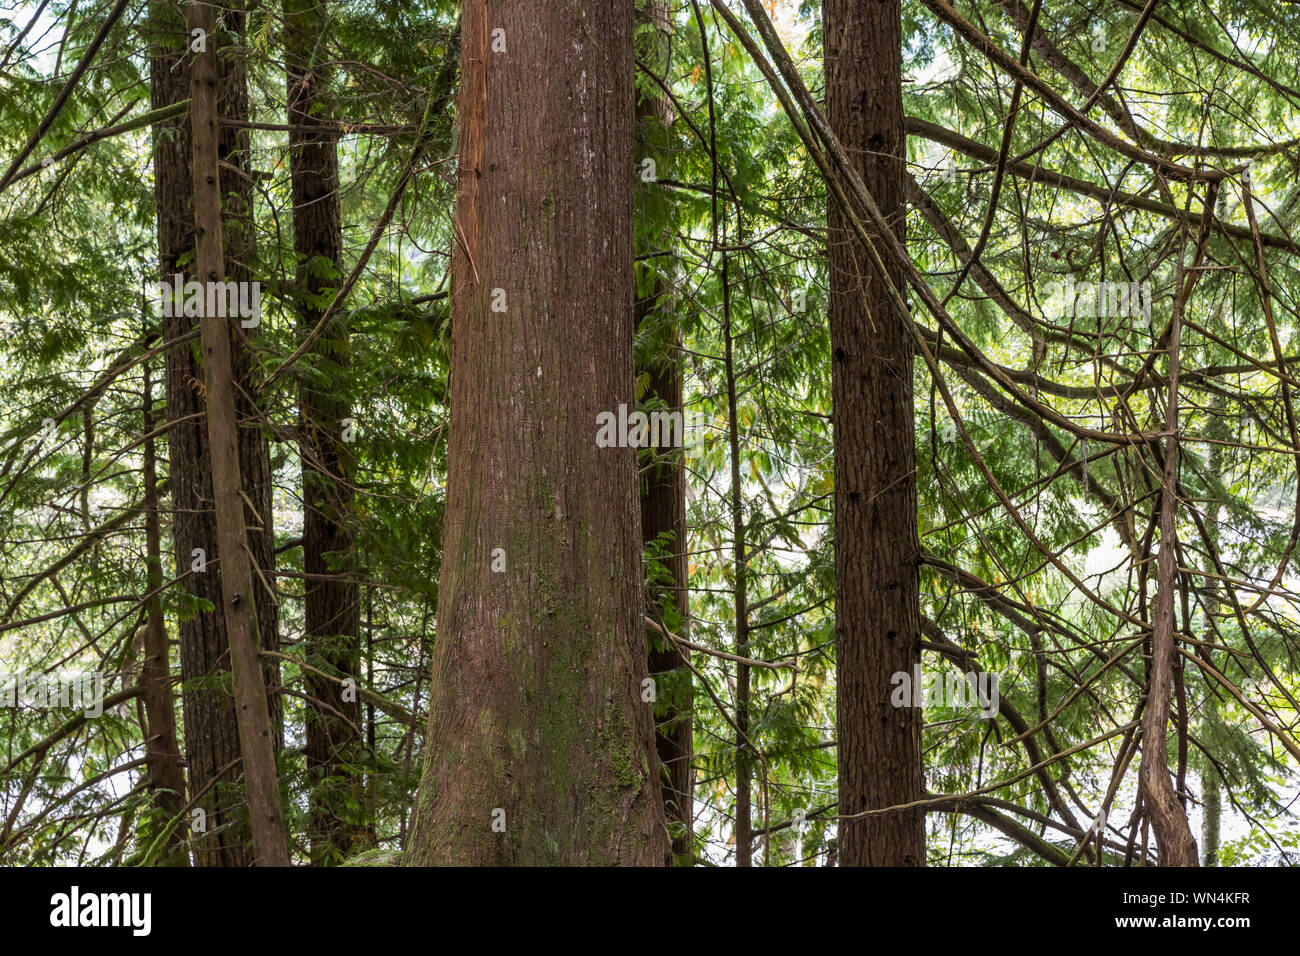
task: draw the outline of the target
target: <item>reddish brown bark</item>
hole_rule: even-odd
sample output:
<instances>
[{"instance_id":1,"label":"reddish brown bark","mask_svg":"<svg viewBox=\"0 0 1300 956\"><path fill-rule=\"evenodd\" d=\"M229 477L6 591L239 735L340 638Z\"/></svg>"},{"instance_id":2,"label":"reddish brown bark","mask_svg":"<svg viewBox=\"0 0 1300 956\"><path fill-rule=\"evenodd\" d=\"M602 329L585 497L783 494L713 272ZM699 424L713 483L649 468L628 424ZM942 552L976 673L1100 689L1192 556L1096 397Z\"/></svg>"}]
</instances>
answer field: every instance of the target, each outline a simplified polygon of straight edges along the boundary
<instances>
[{"instance_id":1,"label":"reddish brown bark","mask_svg":"<svg viewBox=\"0 0 1300 956\"><path fill-rule=\"evenodd\" d=\"M828 240L835 472L835 585L837 660L837 729L840 814L845 817L919 800L923 789L921 754L922 709L891 706L892 674L909 673L920 660L918 556L913 408L913 347L905 326L858 246L841 211L832 203L828 212ZM904 135L901 93L901 14L899 0L822 0L828 121L876 202L901 239L904 228ZM915 809L840 821L838 857L841 865L924 865L924 814ZM884 255L894 286L903 288L903 270Z\"/></svg>"},{"instance_id":2,"label":"reddish brown bark","mask_svg":"<svg viewBox=\"0 0 1300 956\"><path fill-rule=\"evenodd\" d=\"M426 760L405 861L411 864L663 864L669 857L650 705L640 699L648 656L634 449L596 447L597 415L633 401L633 0L615 0L596 9L582 0L468 0L462 5L459 166L453 284L451 403L447 500Z\"/></svg>"}]
</instances>

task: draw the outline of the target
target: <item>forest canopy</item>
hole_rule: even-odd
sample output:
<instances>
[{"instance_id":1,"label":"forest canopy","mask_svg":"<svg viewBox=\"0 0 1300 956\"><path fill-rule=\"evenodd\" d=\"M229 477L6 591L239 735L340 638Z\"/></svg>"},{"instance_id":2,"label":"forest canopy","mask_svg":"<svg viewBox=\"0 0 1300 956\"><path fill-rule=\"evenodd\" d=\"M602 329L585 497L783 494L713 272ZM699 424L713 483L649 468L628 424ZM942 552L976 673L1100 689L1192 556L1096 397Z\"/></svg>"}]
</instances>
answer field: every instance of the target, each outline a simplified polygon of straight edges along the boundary
<instances>
[{"instance_id":1,"label":"forest canopy","mask_svg":"<svg viewBox=\"0 0 1300 956\"><path fill-rule=\"evenodd\" d=\"M1300 312L1300 7L1262 0L240 0L0 0L0 838L0 861L17 866L485 865L796 866L1290 866L1300 863Z\"/></svg>"}]
</instances>

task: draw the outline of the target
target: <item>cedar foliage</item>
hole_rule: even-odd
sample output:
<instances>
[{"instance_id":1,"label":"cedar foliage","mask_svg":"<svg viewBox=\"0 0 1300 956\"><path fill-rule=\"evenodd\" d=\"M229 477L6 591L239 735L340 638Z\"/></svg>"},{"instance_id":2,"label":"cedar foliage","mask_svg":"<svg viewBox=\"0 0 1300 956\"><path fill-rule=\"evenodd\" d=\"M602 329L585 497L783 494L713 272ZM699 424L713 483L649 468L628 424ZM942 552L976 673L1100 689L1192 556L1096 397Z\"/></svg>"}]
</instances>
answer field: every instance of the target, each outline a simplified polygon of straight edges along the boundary
<instances>
[{"instance_id":1,"label":"cedar foliage","mask_svg":"<svg viewBox=\"0 0 1300 956\"><path fill-rule=\"evenodd\" d=\"M1300 860L1296 549L1300 546L1300 435L1295 412L1300 240L1300 8L1261 0L1159 3L907 0L901 8L906 263L878 244L906 307L871 314L912 340L910 436L915 452L920 657L926 673L997 675L997 715L933 700L923 710L925 862L934 865L1136 865L1170 860L1156 839L1185 814L1190 833L1217 864L1288 865ZM630 395L646 412L663 405L655 375L675 368L699 444L691 458L640 451L641 477L685 468L685 533L645 541L644 579L604 583L645 592L652 645L685 634L688 665L658 672L654 718L679 726L682 701L690 708L694 826L672 828L678 864L831 865L839 863L834 501L828 208L873 234L870 215L820 125L826 103L820 2L664 2L669 51L637 60L635 94L662 107L625 117L638 131L632 190L637 316ZM274 599L279 647L262 671L284 727L275 767L293 862L387 861L409 847L438 649L437 616L442 550L451 440L453 279L462 3L333 0L319 7L314 114L337 138L340 268L296 255L283 5L248 5L240 42L221 51L246 76L248 180L241 272L262 282L262 323L250 339L241 429L268 448L274 559L251 584ZM53 0L28 29L37 5L0 0L0 674L102 673L109 706L93 720L62 709L0 708L0 859L8 864L189 865L202 847L192 809L211 807L209 840L247 840L247 788L237 772L211 792L161 793L150 775L142 681L150 608L163 615L179 752L187 753L184 695L234 695L228 669L184 681L178 640L185 623L223 610L185 587L190 563L171 547L177 515L161 316L148 297L159 271L156 138L174 136L179 114L150 115L151 52L186 13L178 3ZM308 481L347 482L331 495L345 553L304 553L304 420L305 395L313 427L353 424L344 473L307 462ZM331 654L307 639L309 573L355 588L355 648ZM309 755L308 720L352 679L346 747L324 759ZM1167 655L1166 727L1144 727L1155 654ZM160 556L151 563L145 429L156 452ZM1064 283L1115 291L1106 308L1066 307L1052 293ZM1150 308L1120 309L1119 286L1150 290ZM626 60L662 41L643 17ZM330 312L327 347L313 347L308 320ZM682 614L671 571L683 556L689 596ZM513 268L527 272L537 248L516 242ZM537 422L585 436L591 421ZM1155 764L1169 787L1139 782Z\"/></svg>"}]
</instances>

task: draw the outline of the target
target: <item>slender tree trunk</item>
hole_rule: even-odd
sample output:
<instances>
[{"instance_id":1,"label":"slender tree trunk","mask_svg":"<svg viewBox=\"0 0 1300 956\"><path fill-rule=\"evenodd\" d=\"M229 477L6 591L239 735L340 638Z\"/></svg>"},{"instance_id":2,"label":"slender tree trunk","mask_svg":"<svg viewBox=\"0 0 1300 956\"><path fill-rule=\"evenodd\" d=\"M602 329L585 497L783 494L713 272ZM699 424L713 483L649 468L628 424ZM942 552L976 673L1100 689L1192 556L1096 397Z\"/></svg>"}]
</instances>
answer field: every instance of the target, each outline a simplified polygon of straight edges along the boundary
<instances>
[{"instance_id":1,"label":"slender tree trunk","mask_svg":"<svg viewBox=\"0 0 1300 956\"><path fill-rule=\"evenodd\" d=\"M173 511L172 532L176 566L185 596L177 625L183 690L184 742L190 789L202 819L193 832L197 865L251 866L250 835L237 786L240 774L238 729L231 698L221 687L230 668L224 618L221 612L221 565L203 563L215 558L217 543L202 366L197 345L191 341L174 345L166 354L166 382L169 425L168 452ZM194 223L189 116L184 115L155 127L155 193L161 278L193 278ZM160 108L185 100L190 94L190 37L180 3L157 0L151 4L151 107ZM240 440L252 500L260 501L258 526L265 521L264 533L251 536L263 570L272 570L271 551L269 456L265 440L256 429L242 429ZM246 135L232 127L222 127L222 195L248 196ZM225 60L220 66L223 109L233 103L247 111L242 68ZM259 581L257 606L264 647L276 649L276 608ZM269 706L280 745L278 668L272 660L264 662ZM195 320L182 314L164 318L164 337L171 343L195 329ZM233 279L243 270L247 249L228 257L227 267ZM237 399L246 410L252 390L244 374ZM242 341L235 342L238 368L250 368ZM232 227L230 241L252 234L244 227Z\"/></svg>"},{"instance_id":2,"label":"slender tree trunk","mask_svg":"<svg viewBox=\"0 0 1300 956\"><path fill-rule=\"evenodd\" d=\"M273 593L275 565L273 511L273 491L268 434L260 425L263 413L256 400L258 389L254 376L255 362L253 349L261 333L261 326L246 328L231 322L233 366L237 385L235 392L239 446L250 547L254 563L254 596L262 649L279 651L279 602ZM255 280L256 249L253 216L254 181L248 129L223 123L218 132L225 274L228 280L247 281ZM247 49L245 0L223 0L218 43L224 48L218 59L219 111L222 118L246 122L250 115L247 72ZM276 751L284 749L283 711L277 658L267 657L261 660Z\"/></svg>"},{"instance_id":3,"label":"slender tree trunk","mask_svg":"<svg viewBox=\"0 0 1300 956\"><path fill-rule=\"evenodd\" d=\"M147 593L142 672L145 747L149 784L157 811L148 830L150 840L182 814L186 802L185 776L177 738L171 677L170 650L161 597L163 576L155 440L152 436L155 426L151 363L143 366L143 388L142 427L146 436L143 452L143 478L145 505L146 571ZM161 858L165 863L182 864L187 862L186 825L174 825L163 842Z\"/></svg>"},{"instance_id":4,"label":"slender tree trunk","mask_svg":"<svg viewBox=\"0 0 1300 956\"><path fill-rule=\"evenodd\" d=\"M641 700L647 657L635 452L630 447L597 447L598 416L633 402L633 0L612 0L596 9L584 0L468 0L462 5L459 166L453 282L451 396L447 501L426 760L405 861L412 864L664 864L669 856L650 703Z\"/></svg>"},{"instance_id":5,"label":"slender tree trunk","mask_svg":"<svg viewBox=\"0 0 1300 956\"><path fill-rule=\"evenodd\" d=\"M207 423L219 556L222 567L222 610L225 618L234 686L235 708L250 823L259 866L287 866L289 862L287 832L281 808L273 733L259 651L258 622L240 470L239 428L236 415L235 382L229 327L231 319L204 314L200 321L207 401ZM225 272L219 166L219 128L217 60L212 6L194 3L189 10L188 27L211 38L206 51L196 54L191 71L191 124L195 225L195 272L201 283L222 282Z\"/></svg>"},{"instance_id":6,"label":"slender tree trunk","mask_svg":"<svg viewBox=\"0 0 1300 956\"><path fill-rule=\"evenodd\" d=\"M725 369L727 393L730 481L729 497L732 522L733 560L735 572L733 597L735 654L741 658L749 658L747 549L746 544L740 457L739 418L727 255L725 250L722 254L721 284L723 292ZM751 780L753 752L749 735L751 690L749 665L739 660L736 665L735 745L736 751L736 798L735 821L736 866L749 868L752 864L752 799ZM726 246L725 230L721 245Z\"/></svg>"},{"instance_id":7,"label":"slender tree trunk","mask_svg":"<svg viewBox=\"0 0 1300 956\"><path fill-rule=\"evenodd\" d=\"M1202 772L1202 783L1204 794L1203 823L1202 827L1203 855L1203 865L1207 867L1219 866L1220 836L1220 827L1222 807L1222 793L1217 771L1210 767ZM1210 706L1217 706L1217 702L1211 698Z\"/></svg>"},{"instance_id":8,"label":"slender tree trunk","mask_svg":"<svg viewBox=\"0 0 1300 956\"><path fill-rule=\"evenodd\" d=\"M918 551L913 423L913 348L905 327L857 246L842 214L832 202L828 214L828 241L835 473L835 592L837 659L837 730L840 815L847 816L919 800L923 789L921 754L922 709L891 707L892 674L909 673L920 663ZM905 142L901 96L901 12L899 0L822 0L828 122L855 162L856 170L901 239L904 229ZM925 865L924 813L916 809L840 821L838 858L841 865ZM885 257L894 284L904 288L902 268Z\"/></svg>"},{"instance_id":9,"label":"slender tree trunk","mask_svg":"<svg viewBox=\"0 0 1300 956\"><path fill-rule=\"evenodd\" d=\"M353 505L350 477L352 466L342 434L351 411L340 380L331 388L307 380L300 391L302 481L304 518L305 634L309 664L330 674L360 680L359 586L350 575L355 569L354 541L349 523ZM298 262L296 307L303 330L314 328L322 316L343 266L336 138L318 116L318 98L330 75L318 56L324 21L324 0L287 0L284 10L291 182L295 251ZM364 822L357 818L362 804L359 773L361 708L356 693L344 694L337 682L307 672L306 751L311 797L311 850L314 863L327 864L347 855L364 836ZM348 330L342 318L337 329L320 337L315 354L340 367L346 367Z\"/></svg>"},{"instance_id":10,"label":"slender tree trunk","mask_svg":"<svg viewBox=\"0 0 1300 956\"><path fill-rule=\"evenodd\" d=\"M673 833L672 849L676 859L691 853L693 820L693 770L692 677L681 650L669 640L650 630L649 670L657 682L656 747L662 764L665 813ZM651 588L650 601L655 608L667 606L676 620L668 622L682 638L688 636L689 608L686 514L686 476L684 460L671 451L672 459L654 462L641 476L641 513L643 538L648 545L666 534L671 536L670 552L657 563L658 585ZM650 377L645 399L662 405L668 412L683 412L683 384L679 337L675 321L668 325L651 317L668 302L667 284L656 277L648 294L636 299L637 334L651 340L644 346L652 356L638 372ZM655 29L642 43L640 57L664 79L667 74L672 21L666 5L658 0L646 0L638 9L638 18ZM650 158L661 164L664 154L656 157L654 147L672 120L671 105L666 95L641 93L637 102L639 160ZM671 234L665 229L662 239L671 240Z\"/></svg>"},{"instance_id":11,"label":"slender tree trunk","mask_svg":"<svg viewBox=\"0 0 1300 956\"><path fill-rule=\"evenodd\" d=\"M1218 866L1219 862L1222 803L1221 781L1217 767L1204 757L1201 779L1203 794L1202 843L1202 865L1207 867ZM1207 435L1214 442L1209 448L1209 466L1211 475L1223 475L1226 466L1224 448L1232 439L1228 423L1226 399L1217 393L1211 403ZM1218 699L1208 688L1202 702L1201 740L1209 739L1209 731L1220 721ZM1222 511L1222 503L1216 499L1209 503L1206 524L1210 543L1219 551L1219 522ZM1218 590L1218 581L1208 577L1203 587L1207 593L1207 606L1213 609ZM1213 641L1213 635L1207 626L1203 626L1202 640Z\"/></svg>"},{"instance_id":12,"label":"slender tree trunk","mask_svg":"<svg viewBox=\"0 0 1300 956\"><path fill-rule=\"evenodd\" d=\"M1176 537L1177 486L1179 469L1179 358L1181 323L1181 299L1175 306L1169 341L1169 380L1164 471L1161 493L1160 547L1157 559L1157 592L1152 629L1151 660L1142 729L1142 757L1138 776L1142 799L1156 837L1159 866L1198 866L1198 851L1185 812L1169 776L1166 738L1176 655L1175 593L1177 584Z\"/></svg>"}]
</instances>

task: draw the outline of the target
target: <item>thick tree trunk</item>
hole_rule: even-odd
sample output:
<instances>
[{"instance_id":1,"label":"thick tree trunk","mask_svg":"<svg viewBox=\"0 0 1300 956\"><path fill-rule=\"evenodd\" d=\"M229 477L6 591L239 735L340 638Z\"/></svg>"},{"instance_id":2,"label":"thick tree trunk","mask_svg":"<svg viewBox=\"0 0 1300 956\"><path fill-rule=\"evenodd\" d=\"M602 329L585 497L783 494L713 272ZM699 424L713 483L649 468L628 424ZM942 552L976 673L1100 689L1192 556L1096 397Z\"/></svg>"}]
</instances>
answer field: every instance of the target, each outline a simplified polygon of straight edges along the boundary
<instances>
[{"instance_id":1,"label":"thick tree trunk","mask_svg":"<svg viewBox=\"0 0 1300 956\"><path fill-rule=\"evenodd\" d=\"M412 864L664 864L669 857L650 704L640 698L648 658L634 449L596 446L597 416L633 401L633 0L613 0L596 9L583 0L468 0L462 5L459 181L456 205L448 491L426 758L405 861Z\"/></svg>"},{"instance_id":2,"label":"thick tree trunk","mask_svg":"<svg viewBox=\"0 0 1300 956\"><path fill-rule=\"evenodd\" d=\"M349 523L353 505L350 457L342 437L350 409L339 382L333 388L307 382L300 391L302 486L304 517L305 639L309 664L330 674L360 680L359 586L351 575L355 568L354 541ZM329 77L317 54L323 26L324 0L287 0L285 7L285 51L295 252L298 260L296 308L304 331L316 327L343 266L336 136L322 125L316 102ZM311 853L315 864L330 864L353 851L366 829L360 818L360 704L356 693L344 694L338 682L307 672L306 751L311 797ZM340 367L347 364L347 330L343 319L336 329L320 337L315 353Z\"/></svg>"},{"instance_id":3,"label":"thick tree trunk","mask_svg":"<svg viewBox=\"0 0 1300 956\"><path fill-rule=\"evenodd\" d=\"M923 789L921 754L922 709L891 707L892 674L909 672L920 662L918 555L913 414L913 349L905 327L858 248L841 212L832 204L828 213L828 242L835 470L835 586L837 658L837 730L840 815L847 816L919 800ZM828 120L884 214L901 238L904 228L905 143L901 97L901 14L899 0L822 0ZM840 821L838 854L841 865L925 865L924 813L916 809ZM903 270L885 258L893 283L903 288Z\"/></svg>"},{"instance_id":4,"label":"thick tree trunk","mask_svg":"<svg viewBox=\"0 0 1300 956\"><path fill-rule=\"evenodd\" d=\"M674 833L672 847L676 859L691 853L693 818L693 770L692 677L681 650L668 639L649 631L649 670L657 684L656 747L664 770L662 783L666 817ZM654 463L641 477L641 514L643 539L649 544L670 533L670 552L659 561L656 577L662 582L651 589L650 598L655 609L667 605L678 620L666 622L682 637L688 637L689 605L684 459L675 457ZM639 336L654 334L648 346L652 357L638 372L650 376L645 399L661 404L669 411L683 412L683 385L681 359L675 321L669 329L649 319L666 302L667 283L656 279L649 294L636 300L636 321ZM658 0L646 0L638 9L638 18L655 29L642 44L641 57L663 79L667 74L672 21L666 5ZM641 94L637 103L639 159L654 158L653 147L672 120L671 104L666 96Z\"/></svg>"},{"instance_id":5,"label":"thick tree trunk","mask_svg":"<svg viewBox=\"0 0 1300 956\"><path fill-rule=\"evenodd\" d=\"M197 865L250 866L249 832L230 808L236 801L231 791L239 775L237 730L230 697L215 686L221 672L228 671L224 619L219 610L201 611L203 605L220 608L220 568L215 565L182 577L181 587L190 600L182 604L178 622L186 760L193 805L202 815L193 833ZM167 350L166 375L169 428L168 452L173 510L172 529L177 573L183 575L193 567L196 551L215 559L216 530L211 509L211 476L205 431L202 371L195 345L188 341ZM189 280L193 267L178 264L193 251L193 215L188 114L155 127L155 186L161 279L181 272ZM178 4L159 0L151 9L158 43L151 67L151 105L158 109L189 97L188 33ZM167 341L173 341L193 330L195 320L177 315L163 319Z\"/></svg>"},{"instance_id":6,"label":"thick tree trunk","mask_svg":"<svg viewBox=\"0 0 1300 956\"><path fill-rule=\"evenodd\" d=\"M250 834L242 812L233 808L243 802L236 789L240 774L238 733L231 697L219 687L230 668L221 599L220 564L184 576L180 586L190 598L178 620L186 761L194 807L203 811L203 825L193 833L197 865L251 866ZM173 508L172 534L178 575L193 568L196 548L214 559L217 539L206 427L202 363L195 342L185 342L167 350L166 379L169 428L168 450ZM193 276L192 266L179 264L194 248L189 119L186 114L155 127L155 192L161 277ZM189 35L179 3L157 0L150 10L154 46L151 64L151 107L160 109L189 97L190 71ZM240 442L250 496L257 502L264 532L250 536L262 570L272 570L269 458L265 440L256 428L241 429ZM222 107L247 107L242 68L222 61ZM276 606L259 582L257 605L263 647L277 648ZM222 128L220 148L223 162L248 171L246 142L235 128ZM270 711L280 747L278 666L264 661ZM164 334L169 343L194 330L196 320L178 315L164 319ZM248 196L249 180L230 168L222 168L222 192ZM228 256L227 269L232 279L247 273L241 256ZM249 389L246 372L237 393L243 415L247 413ZM242 342L235 342L236 367L250 368ZM251 232L232 228L230 242ZM214 610L201 611L203 601Z\"/></svg>"},{"instance_id":7,"label":"thick tree trunk","mask_svg":"<svg viewBox=\"0 0 1300 956\"><path fill-rule=\"evenodd\" d=\"M236 408L234 367L229 329L233 319L206 314L200 318L207 404L207 436L211 453L213 500L222 577L222 604L231 661L237 725L250 824L258 866L287 866L289 862L287 833L281 808L274 747L275 743L259 649L258 619L241 481L239 429ZM198 53L192 63L190 108L195 226L195 272L200 282L215 283L225 279L219 150L218 84L213 11L207 4L192 4L187 22L192 33L200 31L211 39L206 52Z\"/></svg>"}]
</instances>

